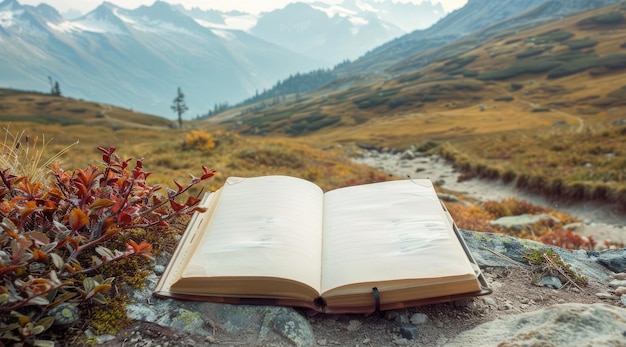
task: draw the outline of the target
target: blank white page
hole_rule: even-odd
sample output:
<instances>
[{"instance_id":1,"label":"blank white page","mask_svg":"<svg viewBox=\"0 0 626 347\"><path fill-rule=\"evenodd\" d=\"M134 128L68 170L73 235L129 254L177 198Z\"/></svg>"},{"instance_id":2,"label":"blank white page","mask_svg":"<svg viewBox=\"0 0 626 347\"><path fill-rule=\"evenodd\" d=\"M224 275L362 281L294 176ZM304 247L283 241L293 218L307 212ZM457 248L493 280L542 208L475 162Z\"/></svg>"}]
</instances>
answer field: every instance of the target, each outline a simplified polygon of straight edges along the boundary
<instances>
[{"instance_id":1,"label":"blank white page","mask_svg":"<svg viewBox=\"0 0 626 347\"><path fill-rule=\"evenodd\" d=\"M438 198L430 180L426 179L391 181L338 189L325 193L322 269L322 293L330 289L349 284L406 279L433 278L441 278L449 276L473 274L473 270L469 261L453 231L452 225Z\"/></svg>"},{"instance_id":2,"label":"blank white page","mask_svg":"<svg viewBox=\"0 0 626 347\"><path fill-rule=\"evenodd\" d=\"M250 178L229 178L224 186L217 206L197 249L182 273L182 277L247 276L264 276L286 278L304 283L317 290L320 288L321 254L321 236L323 192L317 185L302 179L284 176L266 176Z\"/></svg>"}]
</instances>

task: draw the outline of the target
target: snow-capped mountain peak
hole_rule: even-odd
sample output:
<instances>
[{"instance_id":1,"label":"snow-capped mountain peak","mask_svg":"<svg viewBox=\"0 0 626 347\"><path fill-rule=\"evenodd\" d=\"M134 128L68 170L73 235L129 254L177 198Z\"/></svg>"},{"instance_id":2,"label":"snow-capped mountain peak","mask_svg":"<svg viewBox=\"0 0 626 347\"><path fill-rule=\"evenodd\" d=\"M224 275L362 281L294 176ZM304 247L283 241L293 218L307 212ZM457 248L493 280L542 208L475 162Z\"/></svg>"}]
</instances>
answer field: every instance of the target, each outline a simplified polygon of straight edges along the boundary
<instances>
[{"instance_id":1,"label":"snow-capped mountain peak","mask_svg":"<svg viewBox=\"0 0 626 347\"><path fill-rule=\"evenodd\" d=\"M47 77L51 76L60 82L65 93L74 97L97 100L168 116L170 96L178 85L186 91L191 113L204 112L216 103L239 101L294 72L330 67L346 59L352 59L404 32L383 18L383 10L376 12L378 0L351 0L335 5L296 3L279 10L257 14L195 9L188 10L159 0L150 5L129 9L106 2L89 12L73 19L65 19L51 6L44 4L36 6L22 5L16 0L0 0L0 61L8 63L0 65L0 84L17 88L41 90L47 88Z\"/></svg>"},{"instance_id":2,"label":"snow-capped mountain peak","mask_svg":"<svg viewBox=\"0 0 626 347\"><path fill-rule=\"evenodd\" d=\"M76 30L80 30L97 33L107 33L119 35L128 33L128 29L123 20L119 17L117 13L120 9L113 4L108 2L104 2L94 10L74 20L65 23L71 23L71 27ZM66 24L64 27L68 27Z\"/></svg>"},{"instance_id":3,"label":"snow-capped mountain peak","mask_svg":"<svg viewBox=\"0 0 626 347\"><path fill-rule=\"evenodd\" d=\"M0 11L10 11L17 10L21 9L22 6L19 4L17 0L4 0L4 1L0 3Z\"/></svg>"},{"instance_id":4,"label":"snow-capped mountain peak","mask_svg":"<svg viewBox=\"0 0 626 347\"><path fill-rule=\"evenodd\" d=\"M13 26L18 18L24 13L23 7L15 0L6 0L0 4L0 27L7 28Z\"/></svg>"}]
</instances>

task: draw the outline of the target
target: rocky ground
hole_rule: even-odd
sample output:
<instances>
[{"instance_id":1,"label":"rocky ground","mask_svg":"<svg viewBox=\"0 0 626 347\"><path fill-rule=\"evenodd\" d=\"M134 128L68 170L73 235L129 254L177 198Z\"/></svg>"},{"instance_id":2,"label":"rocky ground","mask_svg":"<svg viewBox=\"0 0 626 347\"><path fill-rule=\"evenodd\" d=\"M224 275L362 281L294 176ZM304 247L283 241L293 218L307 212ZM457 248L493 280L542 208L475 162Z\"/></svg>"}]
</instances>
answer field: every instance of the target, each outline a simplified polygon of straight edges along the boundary
<instances>
[{"instance_id":1,"label":"rocky ground","mask_svg":"<svg viewBox=\"0 0 626 347\"><path fill-rule=\"evenodd\" d=\"M133 324L115 336L100 336L103 346L201 346L206 345L243 346L498 346L516 345L572 346L570 345L626 346L626 249L601 252L570 251L557 249L565 261L587 277L590 283L579 288L553 273L559 289L551 288L551 281L540 287L532 282L542 272L536 268L526 265L520 251L524 247L543 247L536 243L501 235L462 231L463 236L484 272L486 278L493 291L490 295L464 301L424 306L367 315L325 315L305 310L281 307L238 306L157 299L151 296L150 290L159 277L153 275L146 290L133 292L129 309ZM491 324L488 330L496 335L483 331L483 323Z\"/></svg>"},{"instance_id":2,"label":"rocky ground","mask_svg":"<svg viewBox=\"0 0 626 347\"><path fill-rule=\"evenodd\" d=\"M502 346L524 345L567 346L573 345L626 346L626 249L598 252L556 250L566 262L589 279L588 286L576 286L557 273L546 273L526 263L521 250L526 247L543 248L540 244L500 235L462 231L463 235L493 291L490 295L460 302L430 305L367 315L326 315L299 309L280 307L239 306L175 301L152 298L150 291L159 277L152 276L145 291L133 291L129 314L134 323L115 336L98 336L102 346L201 346L205 345L248 346ZM378 154L366 154L361 162L381 168L398 176L423 177L443 181L444 187L487 199L496 199L508 196L526 197L518 192L505 193L505 187L494 189L494 182L477 189L472 182L457 186L455 174L449 165L433 158L400 159L399 155ZM607 209L591 211L575 206L567 206L587 213L581 219L585 220L585 230L612 238L623 237L622 217ZM552 278L540 286L533 284L542 274Z\"/></svg>"}]
</instances>

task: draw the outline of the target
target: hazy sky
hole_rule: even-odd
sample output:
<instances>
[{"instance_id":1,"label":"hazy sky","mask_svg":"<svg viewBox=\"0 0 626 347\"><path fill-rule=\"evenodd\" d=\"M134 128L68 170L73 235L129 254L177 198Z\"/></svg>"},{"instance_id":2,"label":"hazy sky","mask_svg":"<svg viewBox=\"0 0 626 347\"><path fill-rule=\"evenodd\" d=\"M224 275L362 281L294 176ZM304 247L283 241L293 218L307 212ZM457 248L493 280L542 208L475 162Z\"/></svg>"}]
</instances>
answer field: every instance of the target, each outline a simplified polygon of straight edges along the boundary
<instances>
[{"instance_id":1,"label":"hazy sky","mask_svg":"<svg viewBox=\"0 0 626 347\"><path fill-rule=\"evenodd\" d=\"M240 10L244 12L255 13L271 10L284 7L287 3L294 2L298 2L295 0L165 0L166 2L183 4L186 8L195 7L199 7L203 9L234 10ZM71 1L65 0L18 0L20 4L37 5L43 2L55 7L59 12L64 12L70 9L76 9L83 13L86 13L92 10L105 0L75 0ZM151 5L155 0L107 0L123 8L133 9L141 5ZM463 6L468 0L431 0L431 2L441 1L446 13ZM393 0L395 1L420 3L425 0ZM341 0L320 0L327 3L339 3ZM313 2L318 0L297 0L301 2Z\"/></svg>"}]
</instances>

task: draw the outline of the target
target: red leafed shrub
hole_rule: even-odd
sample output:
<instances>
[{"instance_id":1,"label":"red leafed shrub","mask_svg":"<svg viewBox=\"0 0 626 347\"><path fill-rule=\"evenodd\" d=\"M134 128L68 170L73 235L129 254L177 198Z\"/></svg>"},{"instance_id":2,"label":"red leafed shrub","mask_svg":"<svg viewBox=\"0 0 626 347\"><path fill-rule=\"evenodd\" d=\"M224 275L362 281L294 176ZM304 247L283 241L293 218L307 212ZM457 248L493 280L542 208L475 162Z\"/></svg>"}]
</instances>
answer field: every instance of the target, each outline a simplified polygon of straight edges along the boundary
<instances>
[{"instance_id":1,"label":"red leafed shrub","mask_svg":"<svg viewBox=\"0 0 626 347\"><path fill-rule=\"evenodd\" d=\"M547 233L543 235L540 239L541 242L563 248L570 249L583 249L592 250L596 246L596 242L591 236L585 237L572 232L571 230L555 230Z\"/></svg>"},{"instance_id":2,"label":"red leafed shrub","mask_svg":"<svg viewBox=\"0 0 626 347\"><path fill-rule=\"evenodd\" d=\"M151 257L151 245L145 241L128 239L126 231L168 226L168 221L198 210L199 199L190 196L183 202L176 202L177 198L184 196L190 188L213 176L215 172L204 167L201 177L192 177L190 183L183 185L174 180L177 190L168 189L161 195L159 186L150 186L145 181L151 173L143 170L142 159L136 160L132 168L131 159L123 160L115 153L115 148L98 148L102 155L103 165L68 172L52 164L53 181L47 182L36 182L26 175L20 176L11 172L11 168L0 168L0 224L0 344L45 345L38 337L54 323L54 318L45 314L62 303L77 304L90 300L100 303L107 301L102 293L112 288L114 277L104 279L98 270L105 265L133 256Z\"/></svg>"}]
</instances>

